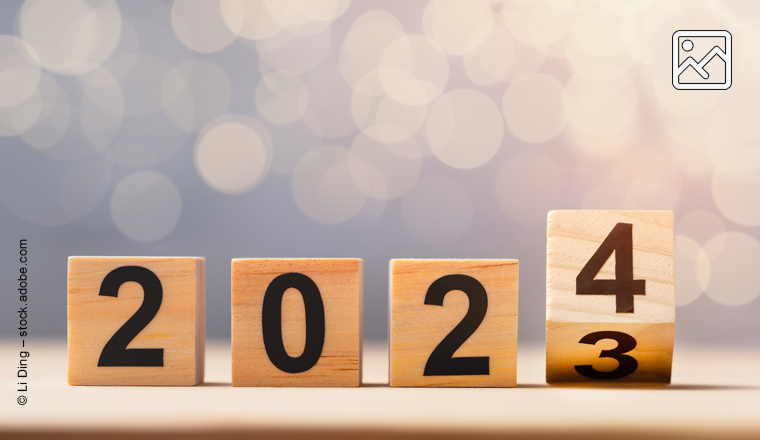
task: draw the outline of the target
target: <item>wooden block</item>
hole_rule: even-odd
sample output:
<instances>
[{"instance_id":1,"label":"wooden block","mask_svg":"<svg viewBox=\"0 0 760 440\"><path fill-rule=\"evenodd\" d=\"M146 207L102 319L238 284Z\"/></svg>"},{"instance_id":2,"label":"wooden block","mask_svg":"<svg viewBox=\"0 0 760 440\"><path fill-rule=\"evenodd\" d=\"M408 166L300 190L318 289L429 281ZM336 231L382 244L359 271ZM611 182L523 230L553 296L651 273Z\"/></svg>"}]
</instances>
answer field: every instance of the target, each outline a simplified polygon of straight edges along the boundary
<instances>
[{"instance_id":1,"label":"wooden block","mask_svg":"<svg viewBox=\"0 0 760 440\"><path fill-rule=\"evenodd\" d=\"M392 260L390 270L390 387L514 387L516 383L516 362L518 298L518 260Z\"/></svg>"},{"instance_id":2,"label":"wooden block","mask_svg":"<svg viewBox=\"0 0 760 440\"><path fill-rule=\"evenodd\" d=\"M196 385L203 381L204 367L205 324L205 259L190 257L70 257L68 261L68 381L70 385Z\"/></svg>"},{"instance_id":3,"label":"wooden block","mask_svg":"<svg viewBox=\"0 0 760 440\"><path fill-rule=\"evenodd\" d=\"M671 372L675 323L605 323L601 325L597 322L578 323L566 322L549 322L547 326L547 382L551 383L599 381L600 384L611 384L617 386L622 384L659 383L668 383ZM629 349L623 345L631 340L635 341L635 346ZM589 335L593 335L584 343L577 343ZM616 350L622 353L613 352L622 342L623 348ZM618 373L608 373L619 368ZM622 369L620 363L617 359L622 359ZM598 372L591 371L590 366ZM576 367L581 366L580 371Z\"/></svg>"},{"instance_id":4,"label":"wooden block","mask_svg":"<svg viewBox=\"0 0 760 440\"><path fill-rule=\"evenodd\" d=\"M289 386L358 387L361 379L362 311L363 284L361 259L232 259L232 386Z\"/></svg>"},{"instance_id":5,"label":"wooden block","mask_svg":"<svg viewBox=\"0 0 760 440\"><path fill-rule=\"evenodd\" d=\"M670 382L675 323L674 220L673 211L553 211L548 214L547 244L547 383L636 384L666 384Z\"/></svg>"}]
</instances>

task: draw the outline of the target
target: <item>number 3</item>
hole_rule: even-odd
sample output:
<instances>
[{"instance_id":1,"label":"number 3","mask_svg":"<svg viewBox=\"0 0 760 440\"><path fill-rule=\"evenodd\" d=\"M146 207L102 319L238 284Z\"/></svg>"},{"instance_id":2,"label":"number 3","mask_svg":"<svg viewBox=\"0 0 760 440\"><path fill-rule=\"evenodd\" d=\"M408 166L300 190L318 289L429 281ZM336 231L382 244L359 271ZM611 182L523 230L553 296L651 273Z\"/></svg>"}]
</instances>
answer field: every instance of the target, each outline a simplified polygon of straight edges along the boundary
<instances>
[{"instance_id":1,"label":"number 3","mask_svg":"<svg viewBox=\"0 0 760 440\"><path fill-rule=\"evenodd\" d=\"M615 370L607 372L597 371L590 365L583 365L575 366L576 371L587 378L603 380L610 380L619 379L634 373L638 367L638 362L632 357L626 354L635 348L637 344L636 340L631 336L625 333L614 331L601 331L591 333L583 337L579 342L585 344L595 345L599 341L603 339L611 339L618 342L618 346L611 350L602 350L599 358L611 358L617 360L619 364Z\"/></svg>"}]
</instances>

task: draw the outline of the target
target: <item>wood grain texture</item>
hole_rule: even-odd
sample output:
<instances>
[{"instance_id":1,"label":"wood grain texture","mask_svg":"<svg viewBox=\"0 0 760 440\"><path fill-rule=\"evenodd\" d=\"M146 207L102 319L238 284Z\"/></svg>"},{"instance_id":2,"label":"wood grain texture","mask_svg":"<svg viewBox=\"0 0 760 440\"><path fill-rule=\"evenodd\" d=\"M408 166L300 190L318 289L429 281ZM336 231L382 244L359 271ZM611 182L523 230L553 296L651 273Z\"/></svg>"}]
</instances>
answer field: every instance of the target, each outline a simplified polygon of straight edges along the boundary
<instances>
[{"instance_id":1,"label":"wood grain texture","mask_svg":"<svg viewBox=\"0 0 760 440\"><path fill-rule=\"evenodd\" d=\"M361 379L362 313L363 282L362 259L232 259L232 386L340 387L358 387ZM321 356L315 365L308 370L300 373L289 373L281 370L271 362L265 349L262 331L262 309L265 292L272 281L280 275L294 272L308 276L318 287L324 307L325 321L325 338ZM285 292L282 302L282 330L284 347L289 356L298 357L303 353L306 337L306 328L304 302L300 293L292 288Z\"/></svg>"},{"instance_id":2,"label":"wood grain texture","mask_svg":"<svg viewBox=\"0 0 760 440\"><path fill-rule=\"evenodd\" d=\"M205 259L192 257L69 257L68 264L68 380L70 385L167 385L190 386L202 382L204 374L205 320ZM142 304L144 298L142 286L135 282L126 282L120 286L117 298L98 295L105 276L115 269L124 266L139 266L149 269L159 278L163 292L162 302L156 315L132 341L127 348L163 348L163 367L99 367L98 362L104 346Z\"/></svg>"},{"instance_id":3,"label":"wood grain texture","mask_svg":"<svg viewBox=\"0 0 760 440\"><path fill-rule=\"evenodd\" d=\"M547 242L547 382L554 383L568 382L618 385L628 383L669 383L674 339L675 311L675 272L673 211L553 211L548 214ZM631 224L633 280L644 280L643 294L633 295L633 313L618 312L616 308L616 295L580 295L576 293L576 278L618 223ZM628 334L636 339L636 348L629 353L638 363L636 371L621 379L594 379L585 377L576 371L575 365L591 365L599 371L611 371L618 367L617 360L599 358L601 351L614 349L618 344L612 339L603 339L593 345L578 342L586 335L601 331L616 331ZM616 250L606 261L594 279L616 279Z\"/></svg>"},{"instance_id":4,"label":"wood grain texture","mask_svg":"<svg viewBox=\"0 0 760 440\"><path fill-rule=\"evenodd\" d=\"M391 260L390 268L390 387L512 387L516 385L518 289L518 260ZM430 285L442 276L460 274L472 276L483 285L488 296L488 306L485 318L475 331L455 353L455 357L489 357L489 375L424 376L425 366L431 353L462 319L469 309L469 298L461 291L451 291L444 297L443 306L425 305L425 296Z\"/></svg>"},{"instance_id":5,"label":"wood grain texture","mask_svg":"<svg viewBox=\"0 0 760 440\"><path fill-rule=\"evenodd\" d=\"M579 322L643 322L662 323L675 321L675 269L674 246L674 220L672 211L590 211L551 211L548 216L547 237L547 319L554 321ZM646 295L635 297L635 314L616 313L615 297L610 295L576 295L576 277L618 222L633 224L633 265L634 279L646 279ZM596 279L615 279L615 257L613 253L600 272Z\"/></svg>"},{"instance_id":6,"label":"wood grain texture","mask_svg":"<svg viewBox=\"0 0 760 440\"><path fill-rule=\"evenodd\" d=\"M675 323L574 323L548 321L547 326L546 375L548 383L592 383L596 385L619 386L629 384L669 384L671 379L671 370ZM625 354L637 360L638 366L635 372L623 378L610 380L596 380L587 378L576 371L575 365L590 365L596 370L606 372L618 369L618 362L610 357L599 358L602 350L614 350L619 343L610 339L603 339L592 345L578 342L585 336L597 331L610 331L626 333L636 339L636 347Z\"/></svg>"}]
</instances>

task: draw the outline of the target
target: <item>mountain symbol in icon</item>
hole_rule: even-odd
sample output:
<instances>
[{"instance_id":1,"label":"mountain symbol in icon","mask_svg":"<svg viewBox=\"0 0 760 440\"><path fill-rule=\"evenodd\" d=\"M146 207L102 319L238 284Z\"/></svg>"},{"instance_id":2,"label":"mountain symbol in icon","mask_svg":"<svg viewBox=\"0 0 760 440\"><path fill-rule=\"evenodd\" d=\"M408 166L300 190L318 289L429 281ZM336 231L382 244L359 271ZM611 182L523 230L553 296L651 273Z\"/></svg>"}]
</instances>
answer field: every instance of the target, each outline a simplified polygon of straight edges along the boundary
<instances>
[{"instance_id":1,"label":"mountain symbol in icon","mask_svg":"<svg viewBox=\"0 0 760 440\"><path fill-rule=\"evenodd\" d=\"M676 76L680 76L682 72L690 66L704 79L709 79L709 73L705 70L705 66L716 56L720 57L725 62L727 62L727 54L719 46L715 46L707 55L703 57L701 61L697 63L695 59L690 56L682 63L678 67L676 74Z\"/></svg>"}]
</instances>

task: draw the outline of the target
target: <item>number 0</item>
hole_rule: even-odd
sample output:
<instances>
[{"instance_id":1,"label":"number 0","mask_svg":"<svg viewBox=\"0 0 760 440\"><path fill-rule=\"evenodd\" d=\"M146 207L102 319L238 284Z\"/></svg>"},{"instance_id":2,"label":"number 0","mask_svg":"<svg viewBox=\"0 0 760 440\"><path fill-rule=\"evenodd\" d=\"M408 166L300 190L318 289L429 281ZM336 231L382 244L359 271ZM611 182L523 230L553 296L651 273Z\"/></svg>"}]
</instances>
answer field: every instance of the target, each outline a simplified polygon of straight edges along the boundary
<instances>
[{"instance_id":1,"label":"number 0","mask_svg":"<svg viewBox=\"0 0 760 440\"><path fill-rule=\"evenodd\" d=\"M269 284L264 296L262 310L262 331L265 349L270 361L279 369L288 373L300 373L311 369L317 362L321 356L325 339L325 315L323 303L319 289L312 279L305 275L298 273L287 273L278 276ZM304 303L306 326L306 340L303 353L297 357L292 357L285 351L282 332L282 302L285 291L291 288L295 288L301 293Z\"/></svg>"}]
</instances>

